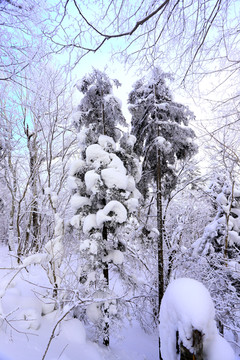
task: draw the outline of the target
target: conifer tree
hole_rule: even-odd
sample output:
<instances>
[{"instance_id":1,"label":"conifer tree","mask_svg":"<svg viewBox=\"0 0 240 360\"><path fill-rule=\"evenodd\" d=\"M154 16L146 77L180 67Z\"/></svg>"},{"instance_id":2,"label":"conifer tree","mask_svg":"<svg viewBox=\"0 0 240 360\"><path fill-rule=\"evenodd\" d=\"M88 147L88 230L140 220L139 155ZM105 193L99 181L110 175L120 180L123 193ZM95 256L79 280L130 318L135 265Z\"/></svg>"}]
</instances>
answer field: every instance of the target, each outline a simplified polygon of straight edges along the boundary
<instances>
[{"instance_id":1,"label":"conifer tree","mask_svg":"<svg viewBox=\"0 0 240 360\"><path fill-rule=\"evenodd\" d=\"M96 324L103 335L103 344L109 346L109 319L117 313L117 304L112 300L107 299L115 296L110 293L110 267L118 268L120 272L124 262L124 252L127 245L123 236L123 227L127 222L131 213L137 210L140 194L135 185L140 180L141 172L139 162L133 152L135 137L121 132L118 127L119 125L126 126L119 101L112 94L112 83L105 73L95 70L92 74L85 77L77 84L78 88L84 95L74 116L74 123L80 131L78 136L80 144L80 157L71 164L69 181L72 192L71 204L76 213L71 220L72 225L79 228L81 232L80 250L84 259L80 273L80 278L85 294L94 298L94 302L87 308L86 312L89 319Z\"/></svg>"},{"instance_id":2,"label":"conifer tree","mask_svg":"<svg viewBox=\"0 0 240 360\"><path fill-rule=\"evenodd\" d=\"M157 226L159 234L158 240L158 309L159 309L164 290L164 279L163 250L164 244L162 204L163 200L176 185L177 173L175 169L176 162L189 158L196 153L197 148L193 141L195 135L192 129L188 127L189 121L193 119L194 117L187 107L174 101L170 91L166 84L167 75L162 73L160 69L154 68L150 75L137 81L129 95L129 109L132 115L132 133L137 139L134 150L138 156L142 157L143 161L143 174L140 183L140 189L146 198L150 185L154 185L156 189L157 217Z\"/></svg>"}]
</instances>

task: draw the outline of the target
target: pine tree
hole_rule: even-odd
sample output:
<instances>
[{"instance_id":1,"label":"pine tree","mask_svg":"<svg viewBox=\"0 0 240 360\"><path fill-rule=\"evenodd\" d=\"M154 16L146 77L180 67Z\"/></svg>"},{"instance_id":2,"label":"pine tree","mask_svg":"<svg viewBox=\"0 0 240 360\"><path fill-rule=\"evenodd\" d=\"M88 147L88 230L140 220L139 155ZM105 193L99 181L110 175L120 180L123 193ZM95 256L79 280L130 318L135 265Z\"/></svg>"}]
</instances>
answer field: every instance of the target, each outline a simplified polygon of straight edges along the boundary
<instances>
[{"instance_id":1,"label":"pine tree","mask_svg":"<svg viewBox=\"0 0 240 360\"><path fill-rule=\"evenodd\" d=\"M87 308L86 312L90 320L95 321L103 335L103 344L109 346L109 318L117 313L117 304L107 298L115 296L110 294L110 267L114 267L120 270L123 265L126 245L123 235L123 228L127 223L131 214L137 210L140 194L135 185L140 180L141 172L139 162L133 152L133 147L135 140L134 136L126 134L121 135L118 125L126 125L119 102L112 94L112 84L107 75L95 69L92 74L85 77L78 84L78 88L84 95L74 116L74 123L80 131L79 137L81 157L73 162L70 171L69 181L72 191L71 205L75 211L71 224L81 229L81 240L80 249L84 259L80 273L80 281L83 285L85 294L94 298L94 302Z\"/></svg>"},{"instance_id":2,"label":"pine tree","mask_svg":"<svg viewBox=\"0 0 240 360\"><path fill-rule=\"evenodd\" d=\"M176 185L177 175L175 168L176 162L189 158L196 153L197 148L193 141L195 135L192 129L188 127L189 121L193 119L194 117L187 107L181 104L174 102L170 91L166 84L167 75L162 73L158 68L154 68L150 75L137 81L129 95L129 109L132 115L132 133L137 139L134 149L137 155L143 158L143 173L139 188L146 198L150 185L156 187L157 219L157 226L159 234L158 239L158 309L159 309L164 290L164 278L163 251L164 241L162 204L164 199Z\"/></svg>"}]
</instances>

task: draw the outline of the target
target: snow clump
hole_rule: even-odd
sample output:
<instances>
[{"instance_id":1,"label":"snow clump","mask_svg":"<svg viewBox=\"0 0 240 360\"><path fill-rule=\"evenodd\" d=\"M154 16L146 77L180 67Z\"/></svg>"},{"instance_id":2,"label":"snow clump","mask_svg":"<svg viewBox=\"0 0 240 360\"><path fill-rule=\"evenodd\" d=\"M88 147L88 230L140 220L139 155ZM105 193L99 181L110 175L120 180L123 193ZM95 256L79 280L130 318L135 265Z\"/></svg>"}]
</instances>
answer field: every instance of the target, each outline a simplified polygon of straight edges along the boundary
<instances>
[{"instance_id":1,"label":"snow clump","mask_svg":"<svg viewBox=\"0 0 240 360\"><path fill-rule=\"evenodd\" d=\"M112 138L113 137L111 137L104 135L100 135L98 139L98 142L101 147L105 150L110 151L108 150L113 151L116 149L116 144Z\"/></svg>"},{"instance_id":2,"label":"snow clump","mask_svg":"<svg viewBox=\"0 0 240 360\"><path fill-rule=\"evenodd\" d=\"M103 149L99 144L93 144L89 146L88 146L86 150L86 161L87 165L91 165L96 169L97 169L102 165L108 165L110 162L110 158L109 153L104 150Z\"/></svg>"},{"instance_id":3,"label":"snow clump","mask_svg":"<svg viewBox=\"0 0 240 360\"><path fill-rule=\"evenodd\" d=\"M170 283L163 297L160 310L160 323L159 328L161 344L161 352L163 360L178 360L179 356L176 345L176 332L179 331L179 338L185 347L190 351L192 350L192 335L193 329L199 330L203 335L203 350L208 360L234 360L234 353L231 347L225 339L221 338L218 332L214 318L215 314L214 304L208 291L203 284L193 279L185 278L180 278ZM221 344L221 352L218 351L218 344Z\"/></svg>"},{"instance_id":4,"label":"snow clump","mask_svg":"<svg viewBox=\"0 0 240 360\"><path fill-rule=\"evenodd\" d=\"M116 265L121 265L123 263L124 259L124 255L122 251L118 250L113 250L109 252L108 255L103 258L103 261L109 262L111 261Z\"/></svg>"},{"instance_id":5,"label":"snow clump","mask_svg":"<svg viewBox=\"0 0 240 360\"><path fill-rule=\"evenodd\" d=\"M81 196L77 194L75 194L71 197L70 204L71 202L71 207L76 210L80 209L81 208L86 205L91 206L91 200L89 198Z\"/></svg>"},{"instance_id":6,"label":"snow clump","mask_svg":"<svg viewBox=\"0 0 240 360\"><path fill-rule=\"evenodd\" d=\"M80 159L75 159L77 160L73 160L70 165L69 171L69 175L72 176L76 175L85 165L85 162L84 161Z\"/></svg>"},{"instance_id":7,"label":"snow clump","mask_svg":"<svg viewBox=\"0 0 240 360\"><path fill-rule=\"evenodd\" d=\"M100 176L94 170L90 170L85 173L85 179L84 177L87 192L91 193L96 194L98 190L97 188L97 184L101 184L102 182Z\"/></svg>"},{"instance_id":8,"label":"snow clump","mask_svg":"<svg viewBox=\"0 0 240 360\"><path fill-rule=\"evenodd\" d=\"M118 189L126 190L128 184L128 180L127 176L123 174L117 170L110 168L106 168L101 171L101 175L103 180L105 184L108 188L112 188L116 187Z\"/></svg>"},{"instance_id":9,"label":"snow clump","mask_svg":"<svg viewBox=\"0 0 240 360\"><path fill-rule=\"evenodd\" d=\"M101 210L98 211L96 215L96 220L98 227L102 226L104 222L113 220L117 222L118 223L122 223L126 221L127 219L127 211L125 207L118 201L112 200Z\"/></svg>"},{"instance_id":10,"label":"snow clump","mask_svg":"<svg viewBox=\"0 0 240 360\"><path fill-rule=\"evenodd\" d=\"M89 233L92 229L97 228L98 228L96 217L96 214L90 214L86 216L83 221L83 233L85 234Z\"/></svg>"}]
</instances>

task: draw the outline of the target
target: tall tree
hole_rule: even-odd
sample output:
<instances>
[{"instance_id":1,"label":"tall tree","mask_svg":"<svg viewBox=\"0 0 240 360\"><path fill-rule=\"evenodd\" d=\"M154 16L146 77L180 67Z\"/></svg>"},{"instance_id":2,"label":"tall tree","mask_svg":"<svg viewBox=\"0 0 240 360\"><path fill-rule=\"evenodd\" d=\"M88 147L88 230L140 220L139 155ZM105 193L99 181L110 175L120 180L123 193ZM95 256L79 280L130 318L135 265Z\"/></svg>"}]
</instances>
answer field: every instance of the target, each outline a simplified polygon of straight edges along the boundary
<instances>
[{"instance_id":1,"label":"tall tree","mask_svg":"<svg viewBox=\"0 0 240 360\"><path fill-rule=\"evenodd\" d=\"M129 109L132 115L132 133L136 136L137 140L134 149L137 155L143 158L143 175L140 184L140 188L145 196L148 192L150 185L154 185L156 189L157 219L158 239L158 309L159 309L164 290L164 235L163 212L162 207L163 200L176 185L177 173L175 165L178 161L189 158L196 153L197 148L193 141L195 135L192 129L188 127L189 120L194 119L193 115L188 108L181 104L174 102L169 89L166 84L166 75L162 73L160 69L154 68L150 75L137 81L129 95Z\"/></svg>"},{"instance_id":2,"label":"tall tree","mask_svg":"<svg viewBox=\"0 0 240 360\"><path fill-rule=\"evenodd\" d=\"M50 65L41 64L42 75L35 76L38 70L28 67L26 77L22 80L23 84L13 85L5 82L5 95L1 100L1 134L7 147L5 146L5 155L2 161L4 180L8 188L10 197L9 217L9 247L14 250L14 237L17 238L17 251L19 259L30 252L38 251L53 235L54 229L54 216L60 209L61 217L64 212L65 206L59 207L61 201L66 203L69 196L68 191L62 188L67 176L67 162L72 146L76 139L72 134L69 124L69 115L72 109L70 96L61 71L52 69ZM58 205L57 196L59 201Z\"/></svg>"},{"instance_id":3,"label":"tall tree","mask_svg":"<svg viewBox=\"0 0 240 360\"><path fill-rule=\"evenodd\" d=\"M97 307L99 314L96 319L103 335L103 344L109 346L109 319L116 311L112 312L111 302L108 298L115 295L110 293L110 267L121 270L124 260L124 254L127 245L123 236L123 228L128 222L131 213L136 211L140 194L134 185L140 178L140 165L132 150L135 138L126 134L121 134L120 126L127 126L122 114L119 101L113 96L112 89L113 85L107 75L95 69L92 74L84 77L77 85L78 89L84 94L74 118L76 126L81 129L78 137L80 142L80 159L74 161L70 170L70 180L73 194L71 201L75 214L71 221L73 225L80 228L82 232L80 250L85 254L80 279L86 292L96 300L87 311L88 318L93 320L92 307ZM118 85L117 81L113 82Z\"/></svg>"}]
</instances>

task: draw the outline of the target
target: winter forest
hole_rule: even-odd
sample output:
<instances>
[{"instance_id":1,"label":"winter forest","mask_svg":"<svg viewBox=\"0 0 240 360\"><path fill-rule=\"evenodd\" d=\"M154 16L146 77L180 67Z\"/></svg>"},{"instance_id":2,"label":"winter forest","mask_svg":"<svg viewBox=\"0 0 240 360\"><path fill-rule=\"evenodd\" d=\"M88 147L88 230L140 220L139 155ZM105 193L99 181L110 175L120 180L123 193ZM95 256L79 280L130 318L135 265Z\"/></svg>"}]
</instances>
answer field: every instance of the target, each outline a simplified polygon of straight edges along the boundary
<instances>
[{"instance_id":1,"label":"winter forest","mask_svg":"<svg viewBox=\"0 0 240 360\"><path fill-rule=\"evenodd\" d=\"M0 0L0 273L0 360L239 360L240 356L240 134L239 102L240 5L238 0L144 0L140 2L135 0Z\"/></svg>"}]
</instances>

